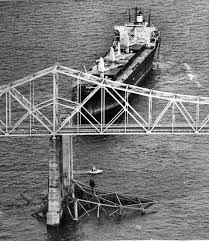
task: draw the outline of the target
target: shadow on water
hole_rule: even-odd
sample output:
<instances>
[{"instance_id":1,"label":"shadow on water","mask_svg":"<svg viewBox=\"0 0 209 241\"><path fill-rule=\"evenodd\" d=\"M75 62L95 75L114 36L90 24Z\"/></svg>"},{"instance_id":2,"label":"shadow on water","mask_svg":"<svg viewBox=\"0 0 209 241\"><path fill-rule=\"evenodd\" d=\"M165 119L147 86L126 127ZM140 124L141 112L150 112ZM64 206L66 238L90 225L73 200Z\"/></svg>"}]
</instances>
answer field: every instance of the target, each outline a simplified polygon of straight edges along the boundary
<instances>
[{"instance_id":1,"label":"shadow on water","mask_svg":"<svg viewBox=\"0 0 209 241\"><path fill-rule=\"evenodd\" d=\"M148 88L152 89L154 88L156 84L156 80L155 77L156 77L158 73L157 72L158 70L152 68L148 75L146 77L140 84L139 86L144 88Z\"/></svg>"},{"instance_id":2,"label":"shadow on water","mask_svg":"<svg viewBox=\"0 0 209 241\"><path fill-rule=\"evenodd\" d=\"M118 215L114 214L114 215L110 217L103 213L103 211L98 219L96 216L97 211L96 211L92 213L91 213L90 217L84 217L81 221L77 222L67 219L61 226L57 227L47 227L46 241L61 241L59 240L68 241L90 240L90 236L95 234L96 231L96 233L101 235L103 241L104 234L100 233L100 229L102 230L103 228L108 230L111 227L115 225L128 225L128 223L133 222L138 218L140 217L142 219L146 218L147 216L152 215L156 213L156 211L152 211L142 215L142 213L138 211L136 211L121 215Z\"/></svg>"},{"instance_id":3,"label":"shadow on water","mask_svg":"<svg viewBox=\"0 0 209 241\"><path fill-rule=\"evenodd\" d=\"M58 227L51 227L47 226L47 236L46 241L54 241L67 240L76 241L80 240L81 236L84 236L81 234L80 236L78 233L78 223L76 222L70 221L72 222L64 223Z\"/></svg>"}]
</instances>

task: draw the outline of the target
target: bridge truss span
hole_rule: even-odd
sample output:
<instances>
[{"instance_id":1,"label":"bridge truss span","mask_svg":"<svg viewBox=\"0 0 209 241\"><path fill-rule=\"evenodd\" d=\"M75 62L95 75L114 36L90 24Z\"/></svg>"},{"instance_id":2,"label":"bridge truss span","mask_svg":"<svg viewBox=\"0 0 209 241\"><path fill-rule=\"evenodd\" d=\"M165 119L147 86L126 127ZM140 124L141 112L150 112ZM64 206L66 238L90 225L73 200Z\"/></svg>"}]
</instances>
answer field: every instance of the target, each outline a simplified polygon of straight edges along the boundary
<instances>
[{"instance_id":1,"label":"bridge truss span","mask_svg":"<svg viewBox=\"0 0 209 241\"><path fill-rule=\"evenodd\" d=\"M6 85L0 86L0 136L45 136L68 135L104 135L127 134L209 134L209 97L185 95L159 91L128 85L92 75L56 64L56 65ZM88 95L83 95L82 89L84 85L90 90Z\"/></svg>"}]
</instances>

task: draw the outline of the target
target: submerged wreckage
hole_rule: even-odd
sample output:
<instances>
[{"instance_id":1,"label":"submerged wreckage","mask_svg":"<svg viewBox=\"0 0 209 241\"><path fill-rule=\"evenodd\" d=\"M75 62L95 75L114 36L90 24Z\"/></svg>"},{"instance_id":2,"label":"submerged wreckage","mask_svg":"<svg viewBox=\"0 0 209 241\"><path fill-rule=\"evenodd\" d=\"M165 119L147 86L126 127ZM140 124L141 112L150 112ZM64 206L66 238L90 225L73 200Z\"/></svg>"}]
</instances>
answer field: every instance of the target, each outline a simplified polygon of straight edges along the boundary
<instances>
[{"instance_id":1,"label":"submerged wreckage","mask_svg":"<svg viewBox=\"0 0 209 241\"><path fill-rule=\"evenodd\" d=\"M146 213L146 209L156 203L152 199L135 197L126 194L122 194L115 192L110 192L102 190L96 188L92 188L84 184L74 180L73 182L74 192L74 198L70 192L68 195L66 195L63 201L63 217L71 218L73 220L78 220L86 215L88 216L92 213L96 213L98 219L102 213L109 216L118 215L125 215L131 211L135 212L137 211L142 215ZM48 208L47 197L46 197L44 202L40 209L36 211L33 215L35 217L41 217L46 218Z\"/></svg>"}]
</instances>

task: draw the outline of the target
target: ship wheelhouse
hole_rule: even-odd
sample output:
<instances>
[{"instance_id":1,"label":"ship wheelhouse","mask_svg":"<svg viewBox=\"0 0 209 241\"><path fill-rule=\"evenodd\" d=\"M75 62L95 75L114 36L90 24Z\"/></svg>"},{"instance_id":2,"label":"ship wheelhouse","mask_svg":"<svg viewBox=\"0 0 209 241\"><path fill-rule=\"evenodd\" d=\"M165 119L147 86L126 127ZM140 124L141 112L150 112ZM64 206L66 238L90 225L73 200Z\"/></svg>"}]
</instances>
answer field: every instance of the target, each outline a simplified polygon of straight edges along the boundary
<instances>
[{"instance_id":1,"label":"ship wheelhouse","mask_svg":"<svg viewBox=\"0 0 209 241\"><path fill-rule=\"evenodd\" d=\"M114 47L115 45L117 49L117 43L120 42L120 45L126 49L131 49L131 46L136 45L141 45L146 47L147 48L156 48L158 44L158 41L160 37L160 34L156 27L151 24L150 19L150 15L149 13L149 18L146 22L143 14L141 10L141 8L139 12L137 8L135 8L135 18L134 22L131 22L129 16L129 22L122 26L115 26L114 29L116 30L115 34L114 43Z\"/></svg>"}]
</instances>

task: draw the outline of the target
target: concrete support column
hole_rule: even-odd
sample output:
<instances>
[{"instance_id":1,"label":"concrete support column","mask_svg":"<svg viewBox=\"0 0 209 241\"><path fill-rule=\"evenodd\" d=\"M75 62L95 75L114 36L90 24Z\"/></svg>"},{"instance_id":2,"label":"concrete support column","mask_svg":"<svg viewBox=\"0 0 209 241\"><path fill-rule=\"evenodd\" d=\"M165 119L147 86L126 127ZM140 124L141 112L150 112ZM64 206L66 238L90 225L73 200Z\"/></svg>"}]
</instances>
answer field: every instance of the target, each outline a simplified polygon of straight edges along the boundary
<instances>
[{"instance_id":1,"label":"concrete support column","mask_svg":"<svg viewBox=\"0 0 209 241\"><path fill-rule=\"evenodd\" d=\"M62 215L62 179L61 181L62 167L61 165L62 161L62 139L61 135L56 137L51 137L49 141L50 143L50 148L49 169L49 173L48 194L48 206L47 221L47 225L55 226L60 224L60 220Z\"/></svg>"},{"instance_id":2,"label":"concrete support column","mask_svg":"<svg viewBox=\"0 0 209 241\"><path fill-rule=\"evenodd\" d=\"M64 135L63 137L62 135L62 146L63 164L63 186L64 190L68 192L71 185L72 184L71 181L73 178L73 151L72 140L72 136L68 135Z\"/></svg>"},{"instance_id":3,"label":"concrete support column","mask_svg":"<svg viewBox=\"0 0 209 241\"><path fill-rule=\"evenodd\" d=\"M69 194L69 192L71 193L73 201L74 201L74 220L78 220L78 209L77 200L75 196L74 186L73 179L73 145L72 141L73 137L69 135L64 135L62 141L62 146L63 164L63 186L64 192Z\"/></svg>"}]
</instances>

